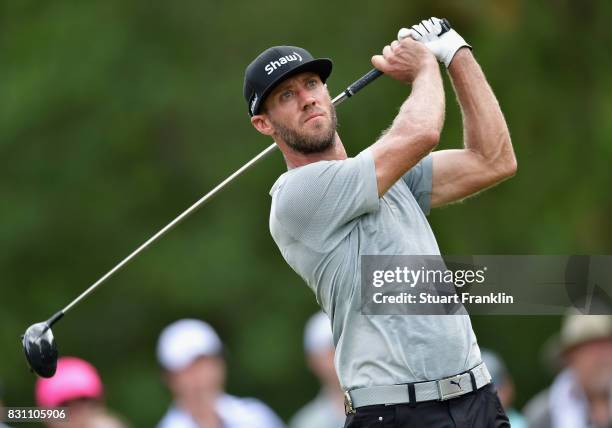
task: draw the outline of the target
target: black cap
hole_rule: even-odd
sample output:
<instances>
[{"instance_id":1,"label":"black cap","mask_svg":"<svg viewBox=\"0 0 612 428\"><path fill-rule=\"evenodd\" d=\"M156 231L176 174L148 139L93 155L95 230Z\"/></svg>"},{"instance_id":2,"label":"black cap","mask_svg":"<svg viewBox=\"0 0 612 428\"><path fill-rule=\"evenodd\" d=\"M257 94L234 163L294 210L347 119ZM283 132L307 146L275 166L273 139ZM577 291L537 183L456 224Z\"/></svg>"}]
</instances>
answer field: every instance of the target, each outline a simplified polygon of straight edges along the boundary
<instances>
[{"instance_id":1,"label":"black cap","mask_svg":"<svg viewBox=\"0 0 612 428\"><path fill-rule=\"evenodd\" d=\"M244 89L244 96L248 106L250 116L258 114L265 97L281 82L291 76L303 72L310 71L318 74L324 84L332 70L332 61L326 58L322 59L315 59L307 50L294 46L275 46L266 50L253 60L245 70Z\"/></svg>"}]
</instances>

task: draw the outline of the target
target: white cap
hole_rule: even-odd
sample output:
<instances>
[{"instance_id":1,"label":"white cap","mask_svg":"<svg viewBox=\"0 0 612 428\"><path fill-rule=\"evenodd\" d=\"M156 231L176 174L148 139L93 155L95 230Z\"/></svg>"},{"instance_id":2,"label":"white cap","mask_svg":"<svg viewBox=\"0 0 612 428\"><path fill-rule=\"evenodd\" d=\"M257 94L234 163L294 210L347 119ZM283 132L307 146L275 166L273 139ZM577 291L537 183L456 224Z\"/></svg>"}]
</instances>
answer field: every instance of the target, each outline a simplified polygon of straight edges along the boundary
<instances>
[{"instance_id":1,"label":"white cap","mask_svg":"<svg viewBox=\"0 0 612 428\"><path fill-rule=\"evenodd\" d=\"M569 312L564 319L560 335L560 343L562 351L566 351L577 346L591 341L603 339L612 339L612 316L606 315L583 315L576 312Z\"/></svg>"},{"instance_id":2,"label":"white cap","mask_svg":"<svg viewBox=\"0 0 612 428\"><path fill-rule=\"evenodd\" d=\"M323 312L318 312L309 319L306 325L304 336L304 347L307 354L319 353L334 348L334 344L332 331L330 321L327 315Z\"/></svg>"},{"instance_id":3,"label":"white cap","mask_svg":"<svg viewBox=\"0 0 612 428\"><path fill-rule=\"evenodd\" d=\"M214 329L208 324L202 321L194 319L182 319L171 324L162 331L157 344L157 354L159 362L164 369L171 371L175 371L180 370L188 366L201 356L219 356L223 347L220 339Z\"/></svg>"}]
</instances>

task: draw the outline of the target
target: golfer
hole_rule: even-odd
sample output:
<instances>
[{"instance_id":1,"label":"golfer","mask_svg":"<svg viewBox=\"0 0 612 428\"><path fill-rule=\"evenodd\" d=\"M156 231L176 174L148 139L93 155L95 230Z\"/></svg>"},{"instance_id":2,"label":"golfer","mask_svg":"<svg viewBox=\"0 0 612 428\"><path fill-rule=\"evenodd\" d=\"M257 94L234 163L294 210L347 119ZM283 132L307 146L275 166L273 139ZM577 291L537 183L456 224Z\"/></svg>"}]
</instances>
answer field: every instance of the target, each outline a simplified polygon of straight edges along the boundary
<instances>
[{"instance_id":1,"label":"golfer","mask_svg":"<svg viewBox=\"0 0 612 428\"><path fill-rule=\"evenodd\" d=\"M246 68L244 90L252 124L260 133L272 137L284 155L288 169L271 188L272 202L269 224L272 235L286 261L304 279L331 320L336 350L335 365L345 396L347 418L344 427L494 427L509 426L481 357L468 315L433 316L367 316L360 313L360 255L440 255L438 245L425 216L433 208L461 200L514 175L517 167L508 130L498 103L468 45L455 30L443 32L443 21L433 17L401 32L409 36L384 47L381 55L372 56L372 65L399 82L412 87L392 124L375 143L354 157L349 157L336 130L336 115L325 83L333 67L329 59L314 59L305 49L281 45L264 51ZM444 122L445 100L441 74L436 59L446 65L462 112L464 132L463 149L435 151Z\"/></svg>"}]
</instances>

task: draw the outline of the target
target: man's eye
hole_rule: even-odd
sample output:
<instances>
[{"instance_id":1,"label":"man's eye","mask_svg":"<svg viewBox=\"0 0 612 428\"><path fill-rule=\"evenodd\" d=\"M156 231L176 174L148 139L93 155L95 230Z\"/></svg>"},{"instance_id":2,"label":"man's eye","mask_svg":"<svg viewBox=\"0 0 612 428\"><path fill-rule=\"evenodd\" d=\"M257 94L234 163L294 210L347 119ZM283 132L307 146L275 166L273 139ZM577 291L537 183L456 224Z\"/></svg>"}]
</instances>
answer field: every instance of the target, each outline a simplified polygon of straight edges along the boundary
<instances>
[{"instance_id":1,"label":"man's eye","mask_svg":"<svg viewBox=\"0 0 612 428\"><path fill-rule=\"evenodd\" d=\"M309 81L308 79L307 85L312 88L316 87L318 83L316 79L310 79Z\"/></svg>"},{"instance_id":2,"label":"man's eye","mask_svg":"<svg viewBox=\"0 0 612 428\"><path fill-rule=\"evenodd\" d=\"M286 100L290 99L293 94L293 91L289 90L288 90L281 93L281 99Z\"/></svg>"}]
</instances>

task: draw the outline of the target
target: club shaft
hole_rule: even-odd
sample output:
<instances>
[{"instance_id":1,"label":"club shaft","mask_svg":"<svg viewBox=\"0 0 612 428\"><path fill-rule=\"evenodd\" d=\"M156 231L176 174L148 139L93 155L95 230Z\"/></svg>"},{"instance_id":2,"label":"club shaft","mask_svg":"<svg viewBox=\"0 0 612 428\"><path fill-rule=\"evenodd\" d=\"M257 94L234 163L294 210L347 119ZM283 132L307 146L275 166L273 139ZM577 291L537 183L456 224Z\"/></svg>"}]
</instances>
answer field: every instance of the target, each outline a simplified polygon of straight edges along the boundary
<instances>
[{"instance_id":1,"label":"club shaft","mask_svg":"<svg viewBox=\"0 0 612 428\"><path fill-rule=\"evenodd\" d=\"M93 292L97 288L116 273L128 264L128 263L190 215L202 206L217 193L223 189L236 178L269 154L277 148L277 144L272 144L248 162L228 177L159 231L140 246L94 283L63 309L48 320L49 326L58 321L61 317ZM352 84L344 91L333 99L332 103L336 106L355 94L377 78L383 73L378 70L374 68Z\"/></svg>"},{"instance_id":2,"label":"club shaft","mask_svg":"<svg viewBox=\"0 0 612 428\"><path fill-rule=\"evenodd\" d=\"M228 184L256 163L274 150L276 145L272 144L228 177L168 224L149 239L93 284L72 302L61 311L65 314L66 313L95 290L100 285L120 270L139 254L145 250L152 244L172 229L204 204L211 198Z\"/></svg>"}]
</instances>

